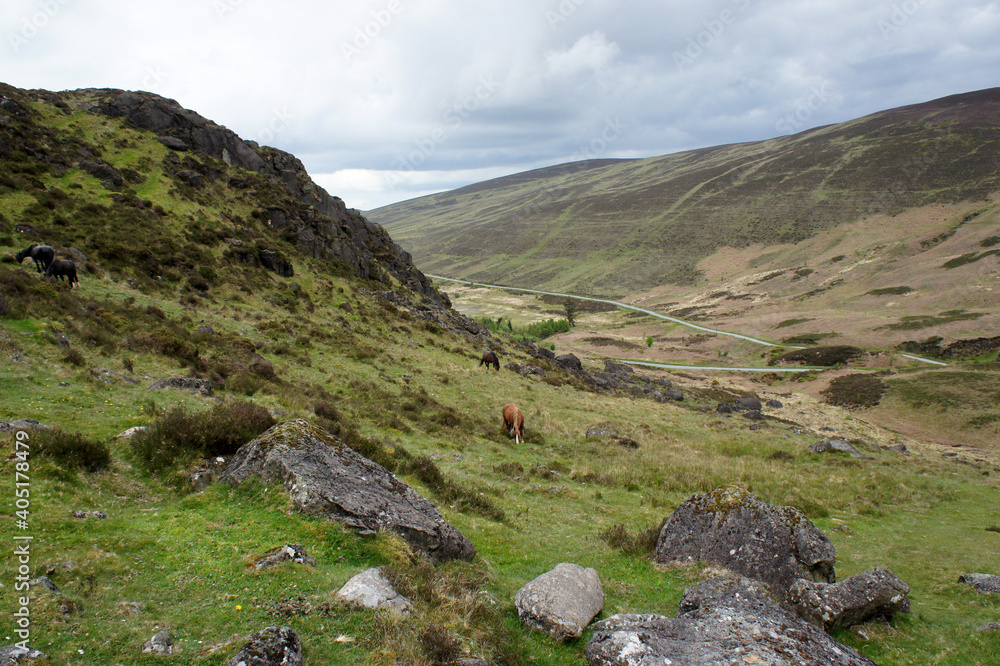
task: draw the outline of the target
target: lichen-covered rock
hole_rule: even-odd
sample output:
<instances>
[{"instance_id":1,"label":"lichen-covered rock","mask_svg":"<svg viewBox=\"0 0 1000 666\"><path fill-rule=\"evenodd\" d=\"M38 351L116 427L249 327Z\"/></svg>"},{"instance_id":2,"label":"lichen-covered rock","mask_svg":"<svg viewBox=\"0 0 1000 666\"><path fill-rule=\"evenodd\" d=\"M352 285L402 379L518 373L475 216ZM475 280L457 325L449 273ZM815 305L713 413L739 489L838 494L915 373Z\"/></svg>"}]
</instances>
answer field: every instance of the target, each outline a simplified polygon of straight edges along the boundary
<instances>
[{"instance_id":1,"label":"lichen-covered rock","mask_svg":"<svg viewBox=\"0 0 1000 666\"><path fill-rule=\"evenodd\" d=\"M142 645L142 652L145 654L151 654L161 656L168 656L174 654L174 644L172 636L166 630L161 630Z\"/></svg>"},{"instance_id":2,"label":"lichen-covered rock","mask_svg":"<svg viewBox=\"0 0 1000 666\"><path fill-rule=\"evenodd\" d=\"M436 561L456 559L471 560L476 555L475 547L461 532L444 520L436 507L383 467L358 454L340 439L302 419L298 419L277 425L239 449L219 480L237 486L251 476L258 476L265 482L282 482L297 509L305 513L338 521L361 534L372 534L383 528L397 533L415 549Z\"/></svg>"},{"instance_id":3,"label":"lichen-covered rock","mask_svg":"<svg viewBox=\"0 0 1000 666\"><path fill-rule=\"evenodd\" d=\"M1000 594L1000 576L996 575L979 573L971 573L960 576L959 582L968 584L981 594Z\"/></svg>"},{"instance_id":4,"label":"lichen-covered rock","mask_svg":"<svg viewBox=\"0 0 1000 666\"><path fill-rule=\"evenodd\" d=\"M750 664L874 666L872 662L852 649L838 643L818 627L807 623L770 600L762 584L745 578L736 580L718 578L685 591L676 619L654 614L632 615L616 615L593 625L594 633L585 650L589 666L657 666L671 664L689 666L743 666Z\"/></svg>"},{"instance_id":5,"label":"lichen-covered rock","mask_svg":"<svg viewBox=\"0 0 1000 666\"><path fill-rule=\"evenodd\" d=\"M898 612L909 612L908 586L891 572L878 566L873 571L857 574L834 584L798 580L791 587L786 598L786 605L803 619L828 631L841 627L853 626L877 618L890 619Z\"/></svg>"},{"instance_id":6,"label":"lichen-covered rock","mask_svg":"<svg viewBox=\"0 0 1000 666\"><path fill-rule=\"evenodd\" d=\"M36 649L29 646L20 648L17 644L0 647L0 666L13 666L21 664L29 664L36 661L48 661L49 656Z\"/></svg>"},{"instance_id":7,"label":"lichen-covered rock","mask_svg":"<svg viewBox=\"0 0 1000 666\"><path fill-rule=\"evenodd\" d=\"M515 607L519 618L525 626L544 633L559 641L580 637L583 630L602 609L604 601L603 587L596 571L590 568L584 568L576 564L562 563L549 572L541 575L521 588L515 598Z\"/></svg>"},{"instance_id":8,"label":"lichen-covered rock","mask_svg":"<svg viewBox=\"0 0 1000 666\"><path fill-rule=\"evenodd\" d=\"M241 650L227 661L225 666L302 666L303 660L301 642L297 635L290 627L269 626L254 634Z\"/></svg>"},{"instance_id":9,"label":"lichen-covered rock","mask_svg":"<svg viewBox=\"0 0 1000 666\"><path fill-rule=\"evenodd\" d=\"M150 385L149 390L178 389L187 391L195 395L207 396L211 395L212 387L211 382L205 379L178 377L159 380Z\"/></svg>"},{"instance_id":10,"label":"lichen-covered rock","mask_svg":"<svg viewBox=\"0 0 1000 666\"><path fill-rule=\"evenodd\" d=\"M251 566L258 570L277 566L288 563L295 563L310 566L316 566L316 562L314 558L309 555L301 545L295 544L286 544L279 547L271 549L252 561Z\"/></svg>"},{"instance_id":11,"label":"lichen-covered rock","mask_svg":"<svg viewBox=\"0 0 1000 666\"><path fill-rule=\"evenodd\" d=\"M835 548L828 538L811 523L799 509L767 504L738 486L726 485L706 494L692 496L678 507L660 531L655 552L655 561L662 564L671 562L704 561L723 566L734 572L767 582L781 597L799 577L810 581L835 582Z\"/></svg>"},{"instance_id":12,"label":"lichen-covered rock","mask_svg":"<svg viewBox=\"0 0 1000 666\"><path fill-rule=\"evenodd\" d=\"M410 600L396 591L378 568L372 568L354 576L338 591L337 595L351 605L376 610L391 610L404 615L410 615L414 609Z\"/></svg>"}]
</instances>

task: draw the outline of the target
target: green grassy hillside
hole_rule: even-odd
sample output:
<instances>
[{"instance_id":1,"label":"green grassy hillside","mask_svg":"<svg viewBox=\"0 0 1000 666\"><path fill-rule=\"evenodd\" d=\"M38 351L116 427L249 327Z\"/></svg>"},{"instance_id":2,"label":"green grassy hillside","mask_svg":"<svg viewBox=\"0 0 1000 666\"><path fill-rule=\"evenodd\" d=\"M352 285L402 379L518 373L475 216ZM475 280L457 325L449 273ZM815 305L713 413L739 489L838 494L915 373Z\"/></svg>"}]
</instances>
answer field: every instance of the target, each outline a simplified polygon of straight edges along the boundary
<instances>
[{"instance_id":1,"label":"green grassy hillside","mask_svg":"<svg viewBox=\"0 0 1000 666\"><path fill-rule=\"evenodd\" d=\"M307 664L442 664L463 656L481 656L493 664L582 664L587 637L561 645L519 626L512 602L519 587L563 561L596 568L605 587L604 617L620 612L675 613L683 589L709 573L702 567L664 570L651 565L646 538L688 495L737 482L768 502L799 506L836 544L838 577L886 565L912 587L910 615L835 636L881 664L989 664L1000 650L1000 633L974 630L1000 618L999 602L956 582L960 574L995 568L1000 514L995 501L1000 462L990 451L957 451L871 425L865 416L813 400L792 381L744 385L693 373L660 373L688 394L685 403L661 403L630 391L603 391L507 338L475 337L481 328L459 316L388 241L370 240L367 254L350 243L361 220L302 203L307 182L251 169L195 148L177 153L127 117L106 115L93 104L111 93L30 93L4 88L0 142L0 421L35 419L59 431L53 436L32 432L20 458L13 434L2 435L7 536L32 536L29 576L48 576L62 593L31 587L31 643L58 664L149 664L141 644L165 628L180 650L169 663L224 664L250 634L270 624L288 624L302 637ZM432 566L387 532L368 538L294 511L284 490L259 483L194 491L188 476L273 421L308 417L391 470L431 501L478 549L475 561ZM353 574L384 565L418 610L410 619L350 609L334 595ZM48 242L82 266L78 290L46 279L12 257L30 242ZM748 392L788 403L759 422L716 413L714 404ZM301 544L318 562L256 573L247 566L260 554L286 543ZM867 461L809 452L807 446L830 434L861 440ZM527 442L515 447L500 427L500 407L513 400L525 409ZM501 350L503 361L539 365L545 376L476 367L486 344ZM0 559L0 604L14 612L18 561ZM202 379L212 395L148 389L155 379ZM640 448L584 436L590 426L611 423ZM14 494L17 471L29 477L30 512L19 518ZM594 326L598 336L621 338L622 321L590 322L583 312L579 326ZM118 184L80 166L97 160L122 174ZM980 373L983 359L957 360L951 371ZM153 434L129 440L117 436L132 426L150 426ZM601 358L585 357L587 372L603 369ZM900 397L919 402L924 382ZM261 147L269 165L287 159ZM882 448L905 443L909 454ZM558 352L573 343L555 337Z\"/></svg>"},{"instance_id":2,"label":"green grassy hillside","mask_svg":"<svg viewBox=\"0 0 1000 666\"><path fill-rule=\"evenodd\" d=\"M878 113L864 118L757 143L728 145L633 161L574 163L499 179L370 211L368 216L388 228L396 240L413 253L420 268L433 274L524 287L619 297L668 284L690 287L706 277L698 263L726 249L795 244L876 215L890 216L929 205L982 200L1000 189L1000 124L1000 89L991 89ZM906 238L876 231L873 242L894 242Z\"/></svg>"}]
</instances>

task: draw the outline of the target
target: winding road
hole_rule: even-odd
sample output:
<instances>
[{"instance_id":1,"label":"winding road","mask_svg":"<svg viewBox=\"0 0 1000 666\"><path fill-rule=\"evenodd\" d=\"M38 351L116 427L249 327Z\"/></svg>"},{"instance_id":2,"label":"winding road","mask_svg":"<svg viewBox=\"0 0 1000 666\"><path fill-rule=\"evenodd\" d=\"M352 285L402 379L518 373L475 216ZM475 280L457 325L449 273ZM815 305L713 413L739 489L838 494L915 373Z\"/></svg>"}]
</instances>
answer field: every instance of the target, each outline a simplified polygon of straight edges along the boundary
<instances>
[{"instance_id":1,"label":"winding road","mask_svg":"<svg viewBox=\"0 0 1000 666\"><path fill-rule=\"evenodd\" d=\"M427 274L432 279L458 283L470 286L531 293L613 305L617 307L642 313L700 331L733 338L768 347L778 346L793 349L805 349L800 346L784 345L736 333L705 327L639 307L616 301L570 294L491 284ZM708 370L752 372L810 372L821 368L792 368L778 369L770 367L766 368L751 368L692 366L622 360L626 363L671 369ZM949 364L902 353L905 358L935 365L946 366Z\"/></svg>"}]
</instances>

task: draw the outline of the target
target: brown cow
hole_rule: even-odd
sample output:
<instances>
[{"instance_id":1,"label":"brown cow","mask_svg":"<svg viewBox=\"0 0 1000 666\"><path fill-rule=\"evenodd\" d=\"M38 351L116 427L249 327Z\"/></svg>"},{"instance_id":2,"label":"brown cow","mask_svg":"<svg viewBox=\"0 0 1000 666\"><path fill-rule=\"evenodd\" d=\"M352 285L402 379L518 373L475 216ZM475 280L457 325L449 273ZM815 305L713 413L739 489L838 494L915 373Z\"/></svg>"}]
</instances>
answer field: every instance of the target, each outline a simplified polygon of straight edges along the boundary
<instances>
[{"instance_id":1,"label":"brown cow","mask_svg":"<svg viewBox=\"0 0 1000 666\"><path fill-rule=\"evenodd\" d=\"M499 371L500 367L499 360L496 353L491 350L488 350L483 353L479 366L487 365L487 371L492 364L496 371Z\"/></svg>"},{"instance_id":2,"label":"brown cow","mask_svg":"<svg viewBox=\"0 0 1000 666\"><path fill-rule=\"evenodd\" d=\"M524 416L522 411L514 404L508 404L503 407L502 412L504 427L508 432L510 436L514 438L516 443L520 443L524 441Z\"/></svg>"}]
</instances>

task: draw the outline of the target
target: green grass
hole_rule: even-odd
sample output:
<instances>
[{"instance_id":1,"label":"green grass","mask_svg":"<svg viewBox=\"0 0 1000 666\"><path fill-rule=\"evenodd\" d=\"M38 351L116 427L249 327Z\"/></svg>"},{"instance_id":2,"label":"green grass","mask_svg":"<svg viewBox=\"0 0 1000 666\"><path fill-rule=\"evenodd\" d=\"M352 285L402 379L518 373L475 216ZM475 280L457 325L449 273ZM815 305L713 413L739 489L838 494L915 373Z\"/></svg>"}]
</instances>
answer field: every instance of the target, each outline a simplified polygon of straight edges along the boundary
<instances>
[{"instance_id":1,"label":"green grass","mask_svg":"<svg viewBox=\"0 0 1000 666\"><path fill-rule=\"evenodd\" d=\"M996 635L971 635L967 629L996 619L996 602L954 584L958 574L988 567L997 541L996 475L987 464L958 465L929 450L907 456L872 449L866 462L807 452L816 437L794 423L795 416L751 424L696 408L728 394L708 380L681 405L586 390L580 380L502 340L508 359L544 367L545 379L477 368L482 343L371 295L396 285L344 277L342 265L311 259L284 238L274 238L250 212L271 204L273 191L232 191L222 180L197 196L176 187L154 160L143 168L142 154L164 155L149 137L87 113L65 116L39 103L46 116L80 141L102 142L122 133L128 145L106 149L103 157L141 167L147 180L134 191L163 208L163 214L119 200L75 170L35 174L44 187L56 184L69 195L45 208L46 195L0 187L0 210L9 221L29 208L46 234L91 249L102 275L87 273L73 292L46 285L26 266L0 265L0 275L13 315L0 320L0 419L33 418L106 444L112 464L96 473L34 450L30 456L32 576L48 573L67 599L32 590L32 645L51 655L54 664L146 664L140 645L160 629L168 630L181 650L176 663L223 664L252 632L270 624L288 624L301 635L308 664L428 664L451 643L494 664L581 665L588 636L560 645L519 625L512 602L518 588L563 561L597 568L606 592L602 618L618 612L675 614L682 591L703 576L702 568L662 570L635 548L627 552L608 543L609 530L640 535L658 527L686 497L737 482L770 503L799 506L836 542L841 577L884 564L911 585L915 613L886 627L872 626L867 642L845 632L837 636L882 664L987 663L998 651ZM279 419L314 419L395 471L477 545L476 561L430 566L393 535L360 536L293 510L287 492L275 484L214 485L195 494L183 482L194 461L183 455L157 467L115 435L134 425L149 425L176 408L211 417L218 402L249 399ZM347 609L333 595L352 575L373 566L387 566L419 611L404 623L385 614ZM952 383L984 395L993 389L985 372L891 377L889 399L931 410L964 400L947 392ZM296 264L293 280L225 261L220 235L228 233L239 216L250 242L272 242ZM142 258L115 257L107 226L122 223L134 234L146 230L153 214L162 225L148 235L169 259L155 266ZM317 561L316 568L294 565L258 574L247 567L252 558L285 543L300 543ZM152 379L194 375L213 382L211 399L176 391L149 392ZM500 406L517 402L526 414L527 443L514 446L500 426ZM637 450L585 437L588 426L614 423L641 445ZM0 605L13 609L16 562L0 558ZM592 337L618 341L625 317L611 317ZM0 455L0 474L13 481L18 460ZM72 517L73 511L103 511L108 519ZM75 215L73 228L60 228L54 217ZM76 354L68 356L56 333L63 333ZM20 249L9 236L0 257ZM207 291L189 287L199 275L208 283ZM13 506L8 500L4 523L13 525ZM272 365L273 374L261 368L256 353ZM851 533L832 531L846 522Z\"/></svg>"}]
</instances>

